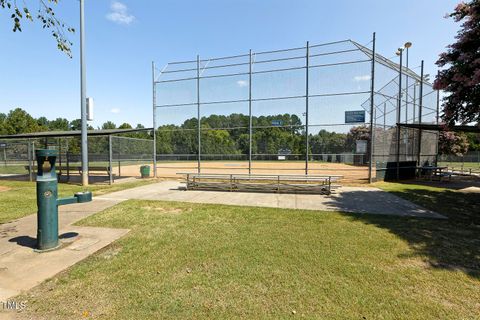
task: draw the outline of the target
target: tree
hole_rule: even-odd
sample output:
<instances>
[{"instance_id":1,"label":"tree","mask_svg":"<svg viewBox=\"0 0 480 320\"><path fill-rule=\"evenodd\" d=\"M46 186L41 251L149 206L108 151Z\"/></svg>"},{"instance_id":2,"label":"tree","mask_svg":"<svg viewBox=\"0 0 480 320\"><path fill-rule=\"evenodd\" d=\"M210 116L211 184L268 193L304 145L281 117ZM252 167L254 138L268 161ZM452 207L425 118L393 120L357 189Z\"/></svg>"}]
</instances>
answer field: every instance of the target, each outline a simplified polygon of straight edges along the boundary
<instances>
[{"instance_id":1,"label":"tree","mask_svg":"<svg viewBox=\"0 0 480 320\"><path fill-rule=\"evenodd\" d=\"M10 135L15 134L25 133L38 132L40 127L35 119L25 111L20 108L16 108L8 113L4 121L5 133Z\"/></svg>"},{"instance_id":2,"label":"tree","mask_svg":"<svg viewBox=\"0 0 480 320\"><path fill-rule=\"evenodd\" d=\"M3 113L0 113L0 134L2 135L6 134L6 130L5 123L7 115Z\"/></svg>"},{"instance_id":3,"label":"tree","mask_svg":"<svg viewBox=\"0 0 480 320\"><path fill-rule=\"evenodd\" d=\"M132 129L132 126L131 125L127 123L124 123L122 124L117 128L122 129Z\"/></svg>"},{"instance_id":4,"label":"tree","mask_svg":"<svg viewBox=\"0 0 480 320\"><path fill-rule=\"evenodd\" d=\"M101 129L105 130L108 129L116 129L116 125L112 121L108 121L104 123L103 122Z\"/></svg>"},{"instance_id":5,"label":"tree","mask_svg":"<svg viewBox=\"0 0 480 320\"><path fill-rule=\"evenodd\" d=\"M0 0L0 7L8 12L7 13L11 17L13 24L13 32L22 31L22 20L27 20L33 22L35 18L41 23L44 29L49 29L54 39L56 40L58 49L66 54L70 57L72 57L71 49L72 43L67 38L65 30L70 33L74 33L76 29L66 26L64 22L57 18L53 9L50 5L58 3L58 0L38 0L38 4L39 8L34 16L28 7L30 7L34 4L27 5L26 0L22 1L22 5L20 7L16 6L21 2L14 0Z\"/></svg>"},{"instance_id":6,"label":"tree","mask_svg":"<svg viewBox=\"0 0 480 320\"><path fill-rule=\"evenodd\" d=\"M463 133L457 133L449 131L441 131L439 138L439 150L441 154L448 155L452 154L454 155L461 156L467 152L469 148L469 144L466 135Z\"/></svg>"},{"instance_id":7,"label":"tree","mask_svg":"<svg viewBox=\"0 0 480 320\"><path fill-rule=\"evenodd\" d=\"M440 71L434 83L434 89L443 90L449 93L443 99L443 113L442 118L449 127L458 122L465 124L473 122L480 123L480 0L474 0L467 3L460 3L449 16L457 22L463 21L461 28L456 36L457 41L453 44L449 45L447 51L441 54L436 64L440 67L449 67Z\"/></svg>"},{"instance_id":8,"label":"tree","mask_svg":"<svg viewBox=\"0 0 480 320\"><path fill-rule=\"evenodd\" d=\"M49 130L56 131L66 131L70 130L70 124L68 120L64 118L57 118L54 120L49 122Z\"/></svg>"},{"instance_id":9,"label":"tree","mask_svg":"<svg viewBox=\"0 0 480 320\"><path fill-rule=\"evenodd\" d=\"M480 133L475 133L471 132L469 133L465 133L469 144L469 150L472 151L480 151Z\"/></svg>"},{"instance_id":10,"label":"tree","mask_svg":"<svg viewBox=\"0 0 480 320\"><path fill-rule=\"evenodd\" d=\"M46 130L48 129L50 121L45 117L41 117L36 120L38 125L41 127L46 128Z\"/></svg>"}]
</instances>

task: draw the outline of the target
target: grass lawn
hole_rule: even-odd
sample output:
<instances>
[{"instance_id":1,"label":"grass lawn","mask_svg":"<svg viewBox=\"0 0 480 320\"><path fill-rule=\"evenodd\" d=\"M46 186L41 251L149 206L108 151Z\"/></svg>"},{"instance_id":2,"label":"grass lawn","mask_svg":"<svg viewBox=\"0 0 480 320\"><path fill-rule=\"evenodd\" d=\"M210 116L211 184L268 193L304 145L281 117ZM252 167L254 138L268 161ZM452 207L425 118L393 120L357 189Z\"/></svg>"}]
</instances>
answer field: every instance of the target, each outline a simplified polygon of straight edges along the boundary
<instances>
[{"instance_id":1,"label":"grass lawn","mask_svg":"<svg viewBox=\"0 0 480 320\"><path fill-rule=\"evenodd\" d=\"M4 181L3 179L0 183L0 224L8 222L34 213L37 211L36 197L36 182L16 181ZM93 192L94 196L135 187L153 182L152 180L140 180L131 182L112 184L114 185L91 185L86 189ZM63 184L59 184L59 197L63 197L72 196L75 192L84 191L83 187L79 185L69 184ZM1 191L2 187L7 188L7 191Z\"/></svg>"},{"instance_id":2,"label":"grass lawn","mask_svg":"<svg viewBox=\"0 0 480 320\"><path fill-rule=\"evenodd\" d=\"M463 167L465 169L480 169L480 162L463 162L465 163L459 162L439 162L438 165L441 166L447 166L450 168L452 168L459 169Z\"/></svg>"},{"instance_id":3,"label":"grass lawn","mask_svg":"<svg viewBox=\"0 0 480 320\"><path fill-rule=\"evenodd\" d=\"M262 318L379 319L478 319L480 312L480 266L478 217L464 210L449 213L449 221L297 210L227 206L131 200L79 222L83 225L132 229L127 236L17 299L28 299L28 309L23 315L37 319L79 319L83 315L90 319L204 319ZM422 202L426 206L442 206L431 198L438 197L445 191L384 183L384 188Z\"/></svg>"},{"instance_id":4,"label":"grass lawn","mask_svg":"<svg viewBox=\"0 0 480 320\"><path fill-rule=\"evenodd\" d=\"M0 164L0 174L26 174L27 172L23 165L11 165L5 166Z\"/></svg>"}]
</instances>

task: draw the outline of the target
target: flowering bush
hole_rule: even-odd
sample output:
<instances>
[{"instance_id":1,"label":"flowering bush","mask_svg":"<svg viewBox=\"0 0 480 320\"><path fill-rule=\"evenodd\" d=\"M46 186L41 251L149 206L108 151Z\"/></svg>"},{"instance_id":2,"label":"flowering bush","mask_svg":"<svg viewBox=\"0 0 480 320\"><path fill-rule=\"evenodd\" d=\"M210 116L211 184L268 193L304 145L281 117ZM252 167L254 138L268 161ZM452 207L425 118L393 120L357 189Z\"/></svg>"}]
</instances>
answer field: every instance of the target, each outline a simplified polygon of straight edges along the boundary
<instances>
[{"instance_id":1,"label":"flowering bush","mask_svg":"<svg viewBox=\"0 0 480 320\"><path fill-rule=\"evenodd\" d=\"M467 152L469 148L468 140L466 135L462 133L457 133L449 131L441 131L439 138L439 153L446 155L452 154L454 155L461 156Z\"/></svg>"}]
</instances>

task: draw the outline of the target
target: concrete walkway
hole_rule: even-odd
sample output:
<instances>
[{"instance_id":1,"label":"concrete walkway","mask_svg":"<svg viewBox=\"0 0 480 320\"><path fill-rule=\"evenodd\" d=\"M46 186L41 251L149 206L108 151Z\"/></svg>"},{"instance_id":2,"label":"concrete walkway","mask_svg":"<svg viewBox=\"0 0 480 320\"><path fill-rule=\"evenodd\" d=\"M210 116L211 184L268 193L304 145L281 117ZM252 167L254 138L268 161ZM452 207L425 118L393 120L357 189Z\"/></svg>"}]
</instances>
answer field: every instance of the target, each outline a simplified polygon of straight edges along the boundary
<instances>
[{"instance_id":1,"label":"concrete walkway","mask_svg":"<svg viewBox=\"0 0 480 320\"><path fill-rule=\"evenodd\" d=\"M185 191L178 189L184 185L180 182L172 180L121 191L102 196L96 199L120 201L130 199L156 200L171 201L249 206L297 209L320 210L392 215L444 219L445 217L437 213L430 211L401 198L377 188L365 187L342 187L332 196L304 194L287 194L236 192L198 191Z\"/></svg>"},{"instance_id":2,"label":"concrete walkway","mask_svg":"<svg viewBox=\"0 0 480 320\"><path fill-rule=\"evenodd\" d=\"M59 232L61 239L62 247L54 251L42 253L35 252L37 223L35 214L4 224L0 224L0 302L4 302L8 299L21 293L37 285L61 271L71 266L126 234L129 230L123 229L97 228L73 226L72 224L77 221L121 202L117 200L96 199L89 203L67 205L59 207ZM5 315L0 311L0 318Z\"/></svg>"}]
</instances>

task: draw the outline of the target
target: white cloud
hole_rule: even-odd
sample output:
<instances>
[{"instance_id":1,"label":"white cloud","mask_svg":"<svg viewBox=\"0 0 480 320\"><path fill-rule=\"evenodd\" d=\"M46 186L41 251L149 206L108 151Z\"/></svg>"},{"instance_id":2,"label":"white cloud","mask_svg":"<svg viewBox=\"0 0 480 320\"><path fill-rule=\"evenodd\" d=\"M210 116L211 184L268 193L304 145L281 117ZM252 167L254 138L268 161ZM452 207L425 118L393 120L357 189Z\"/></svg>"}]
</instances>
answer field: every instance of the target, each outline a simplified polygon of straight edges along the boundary
<instances>
[{"instance_id":1,"label":"white cloud","mask_svg":"<svg viewBox=\"0 0 480 320\"><path fill-rule=\"evenodd\" d=\"M243 80L239 80L238 79L237 84L239 87L244 87L248 86L248 81Z\"/></svg>"},{"instance_id":2,"label":"white cloud","mask_svg":"<svg viewBox=\"0 0 480 320\"><path fill-rule=\"evenodd\" d=\"M112 113L116 114L120 113L120 109L117 108L113 108L109 111Z\"/></svg>"},{"instance_id":3,"label":"white cloud","mask_svg":"<svg viewBox=\"0 0 480 320\"><path fill-rule=\"evenodd\" d=\"M107 19L115 23L128 25L132 23L135 19L135 16L131 15L128 11L128 7L124 4L120 2L116 1L111 2L110 10L111 10L106 16Z\"/></svg>"},{"instance_id":4,"label":"white cloud","mask_svg":"<svg viewBox=\"0 0 480 320\"><path fill-rule=\"evenodd\" d=\"M354 79L356 82L364 81L368 81L372 78L371 77L370 75L361 75L359 76L355 76Z\"/></svg>"}]
</instances>

